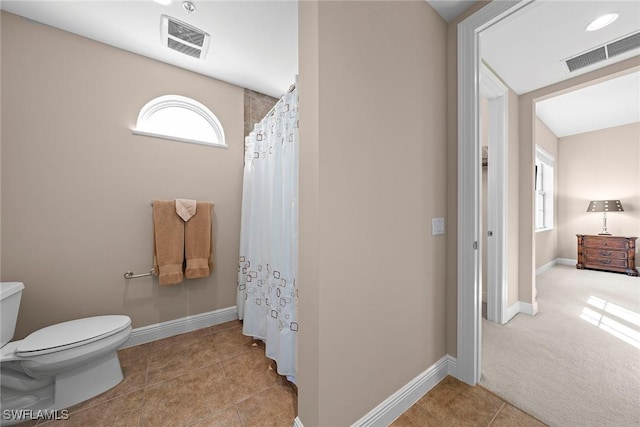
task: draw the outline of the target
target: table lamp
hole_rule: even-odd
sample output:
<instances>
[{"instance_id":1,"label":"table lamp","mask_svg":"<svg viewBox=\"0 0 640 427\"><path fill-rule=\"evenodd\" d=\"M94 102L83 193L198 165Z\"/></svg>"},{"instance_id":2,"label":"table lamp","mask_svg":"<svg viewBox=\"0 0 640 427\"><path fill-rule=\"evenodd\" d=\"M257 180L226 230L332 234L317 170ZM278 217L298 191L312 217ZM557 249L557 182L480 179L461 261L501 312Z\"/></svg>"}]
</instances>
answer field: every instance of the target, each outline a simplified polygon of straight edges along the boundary
<instances>
[{"instance_id":1,"label":"table lamp","mask_svg":"<svg viewBox=\"0 0 640 427\"><path fill-rule=\"evenodd\" d=\"M607 230L607 212L623 212L624 210L621 204L620 200L598 200L594 201L590 201L587 212L603 212L603 226L602 230L598 235L612 235Z\"/></svg>"}]
</instances>

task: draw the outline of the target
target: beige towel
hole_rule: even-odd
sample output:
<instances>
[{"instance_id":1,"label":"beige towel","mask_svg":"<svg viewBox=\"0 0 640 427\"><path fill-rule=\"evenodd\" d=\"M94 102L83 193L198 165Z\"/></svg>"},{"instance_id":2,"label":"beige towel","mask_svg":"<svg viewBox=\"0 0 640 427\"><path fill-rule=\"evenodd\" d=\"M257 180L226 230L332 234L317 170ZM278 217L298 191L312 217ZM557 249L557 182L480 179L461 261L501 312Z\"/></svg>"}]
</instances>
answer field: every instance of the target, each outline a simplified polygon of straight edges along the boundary
<instances>
[{"instance_id":1,"label":"beige towel","mask_svg":"<svg viewBox=\"0 0 640 427\"><path fill-rule=\"evenodd\" d=\"M154 270L159 279L160 285L171 285L180 283L183 279L184 241L184 234L185 230L184 223L181 218L177 215L174 201L153 201L153 207L154 229Z\"/></svg>"},{"instance_id":2,"label":"beige towel","mask_svg":"<svg viewBox=\"0 0 640 427\"><path fill-rule=\"evenodd\" d=\"M186 262L185 277L191 279L207 277L214 268L213 259L212 216L213 204L209 202L197 202L197 207L196 212L189 221L184 224L185 242L185 254Z\"/></svg>"},{"instance_id":3,"label":"beige towel","mask_svg":"<svg viewBox=\"0 0 640 427\"><path fill-rule=\"evenodd\" d=\"M175 199L176 212L186 223L196 213L197 207L196 200L184 199Z\"/></svg>"}]
</instances>

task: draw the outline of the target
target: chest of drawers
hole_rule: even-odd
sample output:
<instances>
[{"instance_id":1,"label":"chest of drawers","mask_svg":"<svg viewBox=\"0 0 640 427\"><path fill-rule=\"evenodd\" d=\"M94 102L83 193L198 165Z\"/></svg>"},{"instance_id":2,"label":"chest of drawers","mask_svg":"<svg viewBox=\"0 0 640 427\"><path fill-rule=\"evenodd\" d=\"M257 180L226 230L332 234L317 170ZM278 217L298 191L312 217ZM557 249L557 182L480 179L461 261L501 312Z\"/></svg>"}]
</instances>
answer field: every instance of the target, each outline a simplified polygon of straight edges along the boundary
<instances>
[{"instance_id":1,"label":"chest of drawers","mask_svg":"<svg viewBox=\"0 0 640 427\"><path fill-rule=\"evenodd\" d=\"M578 261L576 267L579 269L594 269L624 273L634 277L639 275L635 265L636 237L602 236L604 235L577 235L578 250Z\"/></svg>"}]
</instances>

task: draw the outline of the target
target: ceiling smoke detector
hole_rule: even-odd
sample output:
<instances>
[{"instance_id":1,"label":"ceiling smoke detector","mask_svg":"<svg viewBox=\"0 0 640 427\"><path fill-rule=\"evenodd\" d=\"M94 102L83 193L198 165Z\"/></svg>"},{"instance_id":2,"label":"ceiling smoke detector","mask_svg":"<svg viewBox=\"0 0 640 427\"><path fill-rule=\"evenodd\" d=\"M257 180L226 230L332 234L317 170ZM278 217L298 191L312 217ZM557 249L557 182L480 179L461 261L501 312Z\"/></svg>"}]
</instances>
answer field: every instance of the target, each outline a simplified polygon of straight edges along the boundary
<instances>
[{"instance_id":1,"label":"ceiling smoke detector","mask_svg":"<svg viewBox=\"0 0 640 427\"><path fill-rule=\"evenodd\" d=\"M209 34L197 28L166 15L162 15L161 20L161 37L163 45L169 48L192 57L200 59L204 59L206 55L209 46L210 38Z\"/></svg>"}]
</instances>

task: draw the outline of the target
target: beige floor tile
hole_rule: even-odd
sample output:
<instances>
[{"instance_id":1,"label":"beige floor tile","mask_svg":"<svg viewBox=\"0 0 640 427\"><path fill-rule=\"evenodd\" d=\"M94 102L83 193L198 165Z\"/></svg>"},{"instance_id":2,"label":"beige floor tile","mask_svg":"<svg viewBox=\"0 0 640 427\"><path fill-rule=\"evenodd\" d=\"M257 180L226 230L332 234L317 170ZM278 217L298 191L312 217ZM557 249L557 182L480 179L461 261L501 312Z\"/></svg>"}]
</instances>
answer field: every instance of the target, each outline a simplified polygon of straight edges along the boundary
<instances>
[{"instance_id":1,"label":"beige floor tile","mask_svg":"<svg viewBox=\"0 0 640 427\"><path fill-rule=\"evenodd\" d=\"M260 346L262 342L258 341L254 342L253 338L242 334L242 326L237 326L222 330L213 334L213 341L218 351L224 360L250 350L254 346L251 344L256 344L256 346Z\"/></svg>"},{"instance_id":2,"label":"beige floor tile","mask_svg":"<svg viewBox=\"0 0 640 427\"><path fill-rule=\"evenodd\" d=\"M211 417L217 412L228 407L233 404L230 388L220 363L193 370L187 374L151 385L146 387L140 425L144 427L173 426L181 426Z\"/></svg>"},{"instance_id":3,"label":"beige floor tile","mask_svg":"<svg viewBox=\"0 0 640 427\"><path fill-rule=\"evenodd\" d=\"M222 362L227 379L228 378L233 397L234 402L239 402L267 389L275 384L278 380L278 376L274 369L274 363L264 355L264 350L259 347L252 347L246 352Z\"/></svg>"},{"instance_id":4,"label":"beige floor tile","mask_svg":"<svg viewBox=\"0 0 640 427\"><path fill-rule=\"evenodd\" d=\"M208 335L212 333L210 328L202 328L197 330L176 335L166 338L151 342L151 353L159 347L168 346L174 345L182 342L186 340L191 340L191 339Z\"/></svg>"},{"instance_id":5,"label":"beige floor tile","mask_svg":"<svg viewBox=\"0 0 640 427\"><path fill-rule=\"evenodd\" d=\"M291 426L296 416L296 398L291 389L285 385L277 384L256 395L237 404L239 414L244 427L278 427Z\"/></svg>"},{"instance_id":6,"label":"beige floor tile","mask_svg":"<svg viewBox=\"0 0 640 427\"><path fill-rule=\"evenodd\" d=\"M234 406L221 411L215 415L211 417L204 420L199 421L194 424L190 424L189 427L243 427L238 414L236 407Z\"/></svg>"},{"instance_id":7,"label":"beige floor tile","mask_svg":"<svg viewBox=\"0 0 640 427\"><path fill-rule=\"evenodd\" d=\"M500 411L491 425L491 427L545 427L545 424L541 422L515 407L507 403Z\"/></svg>"},{"instance_id":8,"label":"beige floor tile","mask_svg":"<svg viewBox=\"0 0 640 427\"><path fill-rule=\"evenodd\" d=\"M154 346L149 357L149 364L146 383L147 386L174 377L186 374L203 367L219 362L222 359L213 342L211 333L200 336L193 336L187 339L180 340L171 345Z\"/></svg>"},{"instance_id":9,"label":"beige floor tile","mask_svg":"<svg viewBox=\"0 0 640 427\"><path fill-rule=\"evenodd\" d=\"M433 418L423 406L415 404L410 408L391 424L391 427L425 427L431 425L437 425L432 422Z\"/></svg>"},{"instance_id":10,"label":"beige floor tile","mask_svg":"<svg viewBox=\"0 0 640 427\"><path fill-rule=\"evenodd\" d=\"M48 427L62 427L113 426L115 425L125 427L132 426L137 426L144 395L144 391L141 390L128 394L77 412L70 413L68 420L60 420L43 423L38 425L44 425Z\"/></svg>"},{"instance_id":11,"label":"beige floor tile","mask_svg":"<svg viewBox=\"0 0 640 427\"><path fill-rule=\"evenodd\" d=\"M234 320L234 321L227 322L220 324L212 326L209 328L212 333L214 333L230 328L239 326L242 327L242 321L238 320Z\"/></svg>"}]
</instances>

